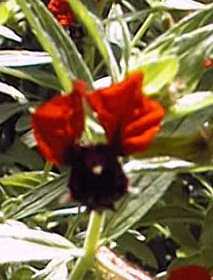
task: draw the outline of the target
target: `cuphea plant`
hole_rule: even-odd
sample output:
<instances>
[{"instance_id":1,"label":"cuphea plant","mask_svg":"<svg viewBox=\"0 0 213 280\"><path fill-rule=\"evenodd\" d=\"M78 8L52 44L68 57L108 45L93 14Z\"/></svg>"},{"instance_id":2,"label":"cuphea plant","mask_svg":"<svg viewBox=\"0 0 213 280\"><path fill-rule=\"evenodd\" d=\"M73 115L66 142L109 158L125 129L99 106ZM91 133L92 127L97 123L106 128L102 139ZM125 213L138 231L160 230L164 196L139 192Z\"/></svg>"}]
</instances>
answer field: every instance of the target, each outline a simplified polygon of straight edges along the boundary
<instances>
[{"instance_id":1,"label":"cuphea plant","mask_svg":"<svg viewBox=\"0 0 213 280\"><path fill-rule=\"evenodd\" d=\"M212 272L212 236L212 166L213 144L212 119L213 91L212 77L213 6L192 0L182 1L132 1L30 0L7 0L0 4L0 93L0 159L1 167L0 189L1 209L0 240L1 247L0 260L0 279L48 279L54 280L109 279L210 280Z\"/></svg>"}]
</instances>

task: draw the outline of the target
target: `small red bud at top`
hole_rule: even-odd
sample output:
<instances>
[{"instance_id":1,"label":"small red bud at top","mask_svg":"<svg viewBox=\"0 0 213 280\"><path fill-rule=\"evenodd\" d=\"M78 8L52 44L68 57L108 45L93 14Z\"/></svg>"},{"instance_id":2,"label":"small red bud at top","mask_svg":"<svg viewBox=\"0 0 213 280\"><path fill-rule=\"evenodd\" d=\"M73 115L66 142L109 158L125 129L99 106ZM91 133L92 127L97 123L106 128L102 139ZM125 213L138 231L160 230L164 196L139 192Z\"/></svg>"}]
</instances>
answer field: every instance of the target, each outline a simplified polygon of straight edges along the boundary
<instances>
[{"instance_id":1,"label":"small red bud at top","mask_svg":"<svg viewBox=\"0 0 213 280\"><path fill-rule=\"evenodd\" d=\"M67 27L69 28L73 23L75 19L74 20L74 15L71 9L67 0L50 0L48 7L49 11L56 17L59 22L63 27Z\"/></svg>"},{"instance_id":2,"label":"small red bud at top","mask_svg":"<svg viewBox=\"0 0 213 280\"><path fill-rule=\"evenodd\" d=\"M213 58L205 58L203 62L203 67L207 69L209 68L213 68Z\"/></svg>"}]
</instances>

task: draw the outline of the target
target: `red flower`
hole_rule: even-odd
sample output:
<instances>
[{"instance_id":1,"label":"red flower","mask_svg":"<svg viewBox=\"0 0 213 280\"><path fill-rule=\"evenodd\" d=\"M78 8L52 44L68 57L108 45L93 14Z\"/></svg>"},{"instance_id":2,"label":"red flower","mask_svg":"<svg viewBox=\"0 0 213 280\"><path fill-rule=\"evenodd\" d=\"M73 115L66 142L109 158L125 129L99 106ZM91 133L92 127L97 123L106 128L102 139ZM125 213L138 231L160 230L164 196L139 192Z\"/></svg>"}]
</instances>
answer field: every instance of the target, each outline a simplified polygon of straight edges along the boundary
<instances>
[{"instance_id":1,"label":"red flower","mask_svg":"<svg viewBox=\"0 0 213 280\"><path fill-rule=\"evenodd\" d=\"M74 20L74 15L71 9L67 0L50 0L48 7L49 11L54 15L63 27L69 27L73 24Z\"/></svg>"},{"instance_id":2,"label":"red flower","mask_svg":"<svg viewBox=\"0 0 213 280\"><path fill-rule=\"evenodd\" d=\"M203 267L195 265L189 265L191 266L186 266L177 268L171 271L167 280L211 280L211 278L208 272L205 267Z\"/></svg>"},{"instance_id":3,"label":"red flower","mask_svg":"<svg viewBox=\"0 0 213 280\"><path fill-rule=\"evenodd\" d=\"M73 83L73 93L69 95L63 96L57 96L48 102L45 103L39 107L32 117L32 126L38 147L44 157L49 161L57 165L64 164L67 151L80 137L84 128L84 116L82 104L82 94L85 90L85 84L80 81Z\"/></svg>"},{"instance_id":4,"label":"red flower","mask_svg":"<svg viewBox=\"0 0 213 280\"><path fill-rule=\"evenodd\" d=\"M72 170L68 184L72 198L86 205L90 209L94 209L113 208L114 202L121 198L127 191L128 184L128 180L122 169L121 165L118 159L118 155L136 152L141 152L147 148L160 128L160 122L164 115L164 110L158 102L142 95L141 91L143 76L141 73L134 73L122 82L113 85L107 88L95 91L89 94L86 90L85 82L79 81L74 82L73 93L66 96L59 96L55 97L37 109L32 118L32 126L38 147L44 157L51 162L57 165L65 164L71 166ZM83 97L87 100L97 115L106 132L108 143L95 145L80 145L79 140L83 131L84 125L84 115L82 101Z\"/></svg>"},{"instance_id":5,"label":"red flower","mask_svg":"<svg viewBox=\"0 0 213 280\"><path fill-rule=\"evenodd\" d=\"M92 93L88 96L88 100L92 108L97 114L99 120L106 132L107 138L110 144L114 146L116 150L126 154L144 151L150 144L160 128L160 123L164 115L164 110L159 103L143 95L141 91L142 89L143 75L139 72L134 73L125 80L119 83L113 85L107 88L98 90Z\"/></svg>"}]
</instances>

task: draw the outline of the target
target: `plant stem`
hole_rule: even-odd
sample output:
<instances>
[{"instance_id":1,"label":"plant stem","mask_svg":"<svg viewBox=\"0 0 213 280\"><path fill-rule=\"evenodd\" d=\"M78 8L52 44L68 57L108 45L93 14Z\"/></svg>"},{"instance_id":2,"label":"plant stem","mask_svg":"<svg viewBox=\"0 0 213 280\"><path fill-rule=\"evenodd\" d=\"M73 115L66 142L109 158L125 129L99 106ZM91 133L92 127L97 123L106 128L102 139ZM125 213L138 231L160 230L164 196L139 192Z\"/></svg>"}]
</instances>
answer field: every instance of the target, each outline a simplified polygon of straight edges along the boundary
<instances>
[{"instance_id":1,"label":"plant stem","mask_svg":"<svg viewBox=\"0 0 213 280\"><path fill-rule=\"evenodd\" d=\"M44 176L44 180L45 182L48 178L50 172L52 168L52 164L47 161L45 164L44 169L43 178Z\"/></svg>"},{"instance_id":2,"label":"plant stem","mask_svg":"<svg viewBox=\"0 0 213 280\"><path fill-rule=\"evenodd\" d=\"M90 218L85 240L84 245L85 255L77 260L77 261L72 271L70 278L70 280L79 280L83 279L84 276L88 269L92 266L94 259L95 252L97 248L99 241L104 219L104 212L100 213L96 211L93 210L90 215Z\"/></svg>"},{"instance_id":3,"label":"plant stem","mask_svg":"<svg viewBox=\"0 0 213 280\"><path fill-rule=\"evenodd\" d=\"M131 47L134 47L143 36L148 29L151 25L155 17L155 13L151 13L146 19L143 24L142 24L140 28L135 35L131 43Z\"/></svg>"}]
</instances>

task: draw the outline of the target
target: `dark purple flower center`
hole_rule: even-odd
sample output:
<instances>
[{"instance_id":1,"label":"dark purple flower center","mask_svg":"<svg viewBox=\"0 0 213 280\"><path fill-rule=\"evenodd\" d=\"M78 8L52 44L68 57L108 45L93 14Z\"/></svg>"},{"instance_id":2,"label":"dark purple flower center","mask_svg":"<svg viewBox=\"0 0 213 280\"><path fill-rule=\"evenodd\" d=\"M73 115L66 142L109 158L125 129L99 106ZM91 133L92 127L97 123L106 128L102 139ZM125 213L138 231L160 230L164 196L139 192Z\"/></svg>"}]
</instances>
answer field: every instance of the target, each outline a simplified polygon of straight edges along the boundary
<instances>
[{"instance_id":1,"label":"dark purple flower center","mask_svg":"<svg viewBox=\"0 0 213 280\"><path fill-rule=\"evenodd\" d=\"M96 209L98 210L106 208L113 208L114 202L121 198L127 191L128 180L124 173L116 155L113 152L109 145L98 145L94 146L88 146L84 147L78 146L73 148L69 157L69 161L72 169L68 185L69 189L70 189L72 198L86 205L90 209Z\"/></svg>"}]
</instances>

